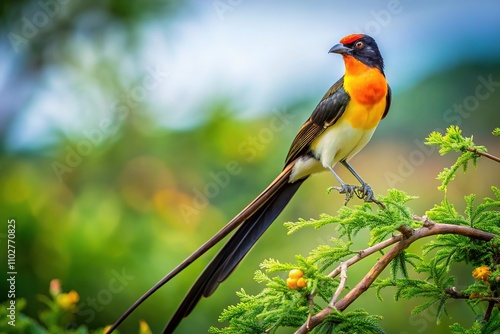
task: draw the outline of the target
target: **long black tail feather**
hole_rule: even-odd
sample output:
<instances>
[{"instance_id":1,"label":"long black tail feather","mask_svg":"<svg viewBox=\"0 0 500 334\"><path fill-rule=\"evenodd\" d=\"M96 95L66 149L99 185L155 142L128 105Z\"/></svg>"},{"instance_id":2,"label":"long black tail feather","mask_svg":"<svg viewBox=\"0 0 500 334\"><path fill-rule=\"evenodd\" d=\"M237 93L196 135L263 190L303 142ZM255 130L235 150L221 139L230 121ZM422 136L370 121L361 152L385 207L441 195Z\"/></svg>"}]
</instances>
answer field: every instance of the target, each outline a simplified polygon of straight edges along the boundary
<instances>
[{"instance_id":1,"label":"long black tail feather","mask_svg":"<svg viewBox=\"0 0 500 334\"><path fill-rule=\"evenodd\" d=\"M185 316L190 313L201 298L210 296L216 289L233 271L265 231L272 223L288 203L302 183L305 179L299 180L293 183L287 183L288 176L276 184L278 189L267 189L272 191L271 195L262 206L247 218L221 249L198 278L189 291L165 328L163 333L171 334Z\"/></svg>"}]
</instances>

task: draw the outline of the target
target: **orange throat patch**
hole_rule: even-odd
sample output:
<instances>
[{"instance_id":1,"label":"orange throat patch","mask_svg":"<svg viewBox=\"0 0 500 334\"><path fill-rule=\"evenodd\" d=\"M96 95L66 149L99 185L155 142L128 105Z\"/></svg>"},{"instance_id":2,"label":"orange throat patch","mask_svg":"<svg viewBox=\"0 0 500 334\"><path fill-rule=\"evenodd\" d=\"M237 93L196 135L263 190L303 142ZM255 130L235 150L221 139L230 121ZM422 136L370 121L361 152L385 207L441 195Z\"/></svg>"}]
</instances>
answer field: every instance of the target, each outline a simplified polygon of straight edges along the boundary
<instances>
[{"instance_id":1,"label":"orange throat patch","mask_svg":"<svg viewBox=\"0 0 500 334\"><path fill-rule=\"evenodd\" d=\"M344 78L344 89L350 95L351 100L345 114L346 118L354 128L361 128L367 130L376 127L381 119L386 107L386 98L388 90L388 86L384 76L379 69L370 67L364 64L351 56L344 56L346 71Z\"/></svg>"},{"instance_id":2,"label":"orange throat patch","mask_svg":"<svg viewBox=\"0 0 500 334\"><path fill-rule=\"evenodd\" d=\"M351 56L344 56L346 71L344 78L344 88L351 98L362 104L376 104L386 97L387 93L387 83L384 76L379 69L368 66Z\"/></svg>"}]
</instances>

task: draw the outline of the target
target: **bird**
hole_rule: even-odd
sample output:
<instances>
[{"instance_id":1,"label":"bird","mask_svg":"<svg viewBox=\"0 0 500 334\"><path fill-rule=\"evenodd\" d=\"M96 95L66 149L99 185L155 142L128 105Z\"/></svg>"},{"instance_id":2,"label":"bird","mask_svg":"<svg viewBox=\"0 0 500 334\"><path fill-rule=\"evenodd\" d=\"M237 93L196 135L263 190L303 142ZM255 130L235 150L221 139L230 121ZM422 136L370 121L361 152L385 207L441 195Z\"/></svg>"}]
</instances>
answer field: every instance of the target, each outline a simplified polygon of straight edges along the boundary
<instances>
[{"instance_id":1,"label":"bird","mask_svg":"<svg viewBox=\"0 0 500 334\"><path fill-rule=\"evenodd\" d=\"M187 258L141 297L118 319L108 332L109 334L144 301L157 290L234 230L236 230L203 271L192 286L164 329L163 333L169 334L174 332L183 318L187 317L201 298L211 296L222 282L231 274L257 241L282 211L304 181L313 174L324 171L330 171L341 185L334 188L340 193L345 195L345 204L355 195L367 202L373 202L383 207L383 204L376 199L372 189L356 172L348 161L368 143L380 121L387 116L391 102L391 90L386 80L384 69L384 62L376 42L373 38L365 34L351 34L344 37L335 45L329 49L329 53L339 54L344 58L345 74L327 91L310 116L300 128L291 145L285 160L284 168L268 187L216 234ZM332 168L338 163L347 168L361 185L351 185L344 182Z\"/></svg>"}]
</instances>

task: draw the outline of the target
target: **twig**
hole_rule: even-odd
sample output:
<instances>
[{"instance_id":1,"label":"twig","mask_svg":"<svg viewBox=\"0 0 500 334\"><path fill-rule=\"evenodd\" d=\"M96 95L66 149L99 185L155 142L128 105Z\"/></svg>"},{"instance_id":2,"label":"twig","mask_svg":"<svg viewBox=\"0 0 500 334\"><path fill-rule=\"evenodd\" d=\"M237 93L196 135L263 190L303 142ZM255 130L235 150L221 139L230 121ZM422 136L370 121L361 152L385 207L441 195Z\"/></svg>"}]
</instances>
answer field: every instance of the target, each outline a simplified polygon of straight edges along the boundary
<instances>
[{"instance_id":1,"label":"twig","mask_svg":"<svg viewBox=\"0 0 500 334\"><path fill-rule=\"evenodd\" d=\"M398 241L371 269L365 277L351 290L341 299L335 303L335 309L340 312L344 310L355 300L370 287L375 280L393 259L416 240L434 235L443 234L457 234L481 240L488 241L494 238L494 234L475 229L470 227L448 224L441 224L431 221L426 217L414 216L413 219L424 222L424 226L413 231L413 234L407 238L400 237ZM295 333L302 334L310 332L313 328L322 323L326 316L333 312L333 308L326 307L308 320L308 322L303 324ZM394 237L383 242L392 241Z\"/></svg>"},{"instance_id":2,"label":"twig","mask_svg":"<svg viewBox=\"0 0 500 334\"><path fill-rule=\"evenodd\" d=\"M416 215L412 215L414 220L424 222L424 226L416 230L414 236L418 239L429 236L433 235L444 234L456 234L465 236L485 241L489 241L497 235L487 232L466 226L447 224L437 223L433 221L428 219L425 215L421 217ZM411 242L414 242L413 237Z\"/></svg>"},{"instance_id":3,"label":"twig","mask_svg":"<svg viewBox=\"0 0 500 334\"><path fill-rule=\"evenodd\" d=\"M391 238L377 244L366 249L360 251L354 256L348 260L344 262L348 267L359 261L364 258L389 246L396 243L402 239L402 235L397 235L391 237ZM341 266L339 266L331 272L327 277L333 278L341 273Z\"/></svg>"},{"instance_id":4,"label":"twig","mask_svg":"<svg viewBox=\"0 0 500 334\"><path fill-rule=\"evenodd\" d=\"M331 308L335 308L335 304L340 295L343 291L345 288L345 286L347 278L347 263L343 261L340 265L341 270L340 277L340 282L329 304L327 305Z\"/></svg>"},{"instance_id":5,"label":"twig","mask_svg":"<svg viewBox=\"0 0 500 334\"><path fill-rule=\"evenodd\" d=\"M488 304L488 306L483 319L484 321L488 321L490 319L491 315L492 312L495 305L495 303L494 301L490 301Z\"/></svg>"},{"instance_id":6,"label":"twig","mask_svg":"<svg viewBox=\"0 0 500 334\"><path fill-rule=\"evenodd\" d=\"M345 265L346 269L357 262L366 257L391 245L399 241L404 236L400 235L396 235L391 237L391 238L377 244L366 249L360 251L354 256L348 260L343 262L335 269L329 274L327 276L331 278L334 278L339 275L342 271L342 266ZM313 290L309 296L310 303L312 303L317 291L314 291ZM308 328L309 322L312 316L311 311L308 316L308 319L306 323Z\"/></svg>"},{"instance_id":7,"label":"twig","mask_svg":"<svg viewBox=\"0 0 500 334\"><path fill-rule=\"evenodd\" d=\"M465 294L457 291L455 287L451 287L453 288L446 288L444 293L448 294L451 298L456 299L471 299L470 294ZM489 296L483 297L479 296L476 298L472 297L475 299L479 299L483 301L493 302L493 304L498 303L500 303L500 297L493 297Z\"/></svg>"},{"instance_id":8,"label":"twig","mask_svg":"<svg viewBox=\"0 0 500 334\"><path fill-rule=\"evenodd\" d=\"M456 287L452 287L450 288L446 288L445 291L446 294L450 295L451 298L458 299L468 299L470 298L470 294L464 294L456 290Z\"/></svg>"},{"instance_id":9,"label":"twig","mask_svg":"<svg viewBox=\"0 0 500 334\"><path fill-rule=\"evenodd\" d=\"M406 238L412 237L410 236L413 235L414 231L414 230L408 226L404 224L400 226L396 229Z\"/></svg>"},{"instance_id":10,"label":"twig","mask_svg":"<svg viewBox=\"0 0 500 334\"><path fill-rule=\"evenodd\" d=\"M315 291L312 291L310 295L308 296L309 304L309 312L307 322L306 321L307 327L309 327L309 322L311 317L314 310L314 297L316 293Z\"/></svg>"},{"instance_id":11,"label":"twig","mask_svg":"<svg viewBox=\"0 0 500 334\"><path fill-rule=\"evenodd\" d=\"M483 156L492 160L500 163L500 158L483 151L477 150L476 148L472 148L470 147L466 149L468 150L467 151Z\"/></svg>"}]
</instances>

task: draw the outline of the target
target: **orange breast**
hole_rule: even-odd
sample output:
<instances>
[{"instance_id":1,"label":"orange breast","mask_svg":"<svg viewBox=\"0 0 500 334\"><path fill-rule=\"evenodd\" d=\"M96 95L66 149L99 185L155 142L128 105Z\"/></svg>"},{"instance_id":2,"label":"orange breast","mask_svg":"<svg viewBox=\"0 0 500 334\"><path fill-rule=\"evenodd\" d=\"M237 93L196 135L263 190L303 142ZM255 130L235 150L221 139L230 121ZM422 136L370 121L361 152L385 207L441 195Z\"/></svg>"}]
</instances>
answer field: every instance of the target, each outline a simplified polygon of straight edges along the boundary
<instances>
[{"instance_id":1,"label":"orange breast","mask_svg":"<svg viewBox=\"0 0 500 334\"><path fill-rule=\"evenodd\" d=\"M377 68L372 68L362 63L351 56L344 56L344 60L346 67L346 73L344 77L344 88L351 98L349 105L344 115L346 120L348 120L354 128L370 129L376 126L382 117L386 106L386 98L388 86L384 76Z\"/></svg>"}]
</instances>

